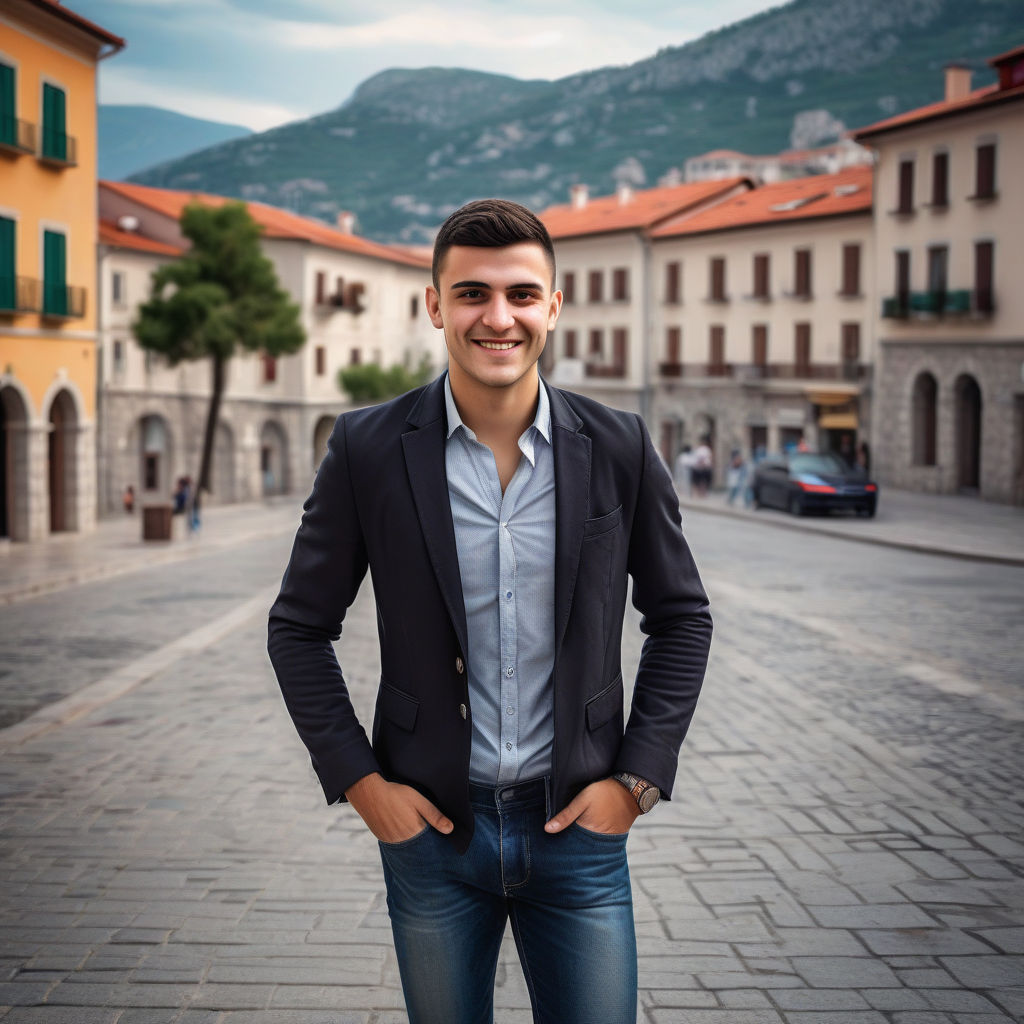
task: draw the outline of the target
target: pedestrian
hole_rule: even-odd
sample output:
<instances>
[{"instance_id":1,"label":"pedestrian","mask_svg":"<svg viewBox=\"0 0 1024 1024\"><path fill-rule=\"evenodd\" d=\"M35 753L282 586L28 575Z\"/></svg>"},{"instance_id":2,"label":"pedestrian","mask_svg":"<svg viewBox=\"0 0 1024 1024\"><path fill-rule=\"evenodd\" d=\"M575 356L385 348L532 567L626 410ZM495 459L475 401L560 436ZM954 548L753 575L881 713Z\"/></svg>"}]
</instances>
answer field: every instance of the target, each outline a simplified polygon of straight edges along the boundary
<instances>
[{"instance_id":1,"label":"pedestrian","mask_svg":"<svg viewBox=\"0 0 1024 1024\"><path fill-rule=\"evenodd\" d=\"M693 463L692 476L694 488L698 497L706 497L712 482L713 474L713 457L710 445L711 440L710 435L703 435L693 454Z\"/></svg>"},{"instance_id":2,"label":"pedestrian","mask_svg":"<svg viewBox=\"0 0 1024 1024\"><path fill-rule=\"evenodd\" d=\"M176 482L175 489L172 496L173 503L172 514L176 515L185 513L187 507L189 494L188 477L179 477Z\"/></svg>"},{"instance_id":3,"label":"pedestrian","mask_svg":"<svg viewBox=\"0 0 1024 1024\"><path fill-rule=\"evenodd\" d=\"M305 510L278 598L270 611L268 648L292 719L309 752L329 803L347 800L379 841L390 919L410 1024L478 1024L492 1020L495 971L506 920L511 921L537 1022L557 1024L635 1024L638 967L625 840L637 816L671 794L677 759L701 686L712 632L707 600L680 525L677 495L641 419L545 384L537 362L560 311L551 240L541 221L518 203L482 199L453 212L438 233L425 308L449 349L448 371L433 382L382 405L347 412L338 418ZM357 718L332 645L368 568L372 574L382 669L371 742ZM628 573L647 634L625 727L620 649Z\"/></svg>"},{"instance_id":4,"label":"pedestrian","mask_svg":"<svg viewBox=\"0 0 1024 1024\"><path fill-rule=\"evenodd\" d=\"M189 528L190 532L197 532L200 527L200 489L193 485L191 478L188 479L189 487L190 506L188 510L189 520Z\"/></svg>"},{"instance_id":5,"label":"pedestrian","mask_svg":"<svg viewBox=\"0 0 1024 1024\"><path fill-rule=\"evenodd\" d=\"M127 484L122 494L122 502L125 513L129 514L133 513L134 507L135 494L133 485Z\"/></svg>"},{"instance_id":6,"label":"pedestrian","mask_svg":"<svg viewBox=\"0 0 1024 1024\"><path fill-rule=\"evenodd\" d=\"M747 465L740 450L737 448L732 450L729 466L726 473L727 495L727 504L732 505L737 497L743 492L747 475Z\"/></svg>"},{"instance_id":7,"label":"pedestrian","mask_svg":"<svg viewBox=\"0 0 1024 1024\"><path fill-rule=\"evenodd\" d=\"M675 460L674 473L676 485L681 488L684 496L688 498L692 495L693 480L692 482L693 459L692 446L685 444Z\"/></svg>"}]
</instances>

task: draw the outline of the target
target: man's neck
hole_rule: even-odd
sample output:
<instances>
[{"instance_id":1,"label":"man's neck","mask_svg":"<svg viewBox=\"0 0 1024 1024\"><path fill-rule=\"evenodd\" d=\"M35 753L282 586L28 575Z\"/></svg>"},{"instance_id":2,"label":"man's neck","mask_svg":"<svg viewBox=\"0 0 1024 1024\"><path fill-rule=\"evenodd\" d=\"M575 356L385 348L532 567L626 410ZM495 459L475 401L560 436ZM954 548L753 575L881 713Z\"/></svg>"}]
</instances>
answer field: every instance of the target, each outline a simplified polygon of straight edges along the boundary
<instances>
[{"instance_id":1,"label":"man's neck","mask_svg":"<svg viewBox=\"0 0 1024 1024\"><path fill-rule=\"evenodd\" d=\"M479 384L456 369L454 373L449 367L449 380L456 406L463 423L470 428L480 441L488 445L514 443L535 419L539 398L540 378L535 368L514 384L506 388L491 388Z\"/></svg>"}]
</instances>

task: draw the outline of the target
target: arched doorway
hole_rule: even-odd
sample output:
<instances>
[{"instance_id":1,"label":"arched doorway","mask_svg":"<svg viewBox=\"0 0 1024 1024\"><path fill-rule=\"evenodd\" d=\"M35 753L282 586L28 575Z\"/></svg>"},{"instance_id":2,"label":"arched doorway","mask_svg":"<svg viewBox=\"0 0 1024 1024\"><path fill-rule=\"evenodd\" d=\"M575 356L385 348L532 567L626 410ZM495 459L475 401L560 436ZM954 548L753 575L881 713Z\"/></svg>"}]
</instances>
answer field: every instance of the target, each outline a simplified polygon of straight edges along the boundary
<instances>
[{"instance_id":1,"label":"arched doorway","mask_svg":"<svg viewBox=\"0 0 1024 1024\"><path fill-rule=\"evenodd\" d=\"M144 497L153 500L159 495L165 500L169 499L172 491L171 474L171 455L170 432L165 419L157 414L150 414L141 418L138 424L139 479Z\"/></svg>"},{"instance_id":2,"label":"arched doorway","mask_svg":"<svg viewBox=\"0 0 1024 1024\"><path fill-rule=\"evenodd\" d=\"M77 416L74 401L69 393L62 389L54 398L50 406L48 444L49 518L51 532L61 532L74 528L74 504L76 497L76 466Z\"/></svg>"},{"instance_id":3,"label":"arched doorway","mask_svg":"<svg viewBox=\"0 0 1024 1024\"><path fill-rule=\"evenodd\" d=\"M978 491L980 483L982 395L976 379L968 374L962 374L954 384L955 408L955 449L957 460L957 487L964 491Z\"/></svg>"},{"instance_id":4,"label":"arched doorway","mask_svg":"<svg viewBox=\"0 0 1024 1024\"><path fill-rule=\"evenodd\" d=\"M912 397L912 422L913 426L912 459L914 465L931 466L936 465L937 407L937 381L932 373L926 371L918 374L914 383Z\"/></svg>"},{"instance_id":5,"label":"arched doorway","mask_svg":"<svg viewBox=\"0 0 1024 1024\"><path fill-rule=\"evenodd\" d=\"M25 401L13 386L0 387L0 537L15 540L26 540L28 533L28 435L27 431L28 411Z\"/></svg>"},{"instance_id":6,"label":"arched doorway","mask_svg":"<svg viewBox=\"0 0 1024 1024\"><path fill-rule=\"evenodd\" d=\"M213 500L220 505L235 501L235 453L234 436L230 427L223 420L218 420L215 432L213 460L211 479Z\"/></svg>"},{"instance_id":7,"label":"arched doorway","mask_svg":"<svg viewBox=\"0 0 1024 1024\"><path fill-rule=\"evenodd\" d=\"M323 416L316 422L313 441L313 469L317 470L327 451L328 442L332 432L335 421L331 416Z\"/></svg>"},{"instance_id":8,"label":"arched doorway","mask_svg":"<svg viewBox=\"0 0 1024 1024\"><path fill-rule=\"evenodd\" d=\"M267 496L286 493L288 489L287 441L283 428L276 421L266 421L260 431L260 466L262 495Z\"/></svg>"}]
</instances>

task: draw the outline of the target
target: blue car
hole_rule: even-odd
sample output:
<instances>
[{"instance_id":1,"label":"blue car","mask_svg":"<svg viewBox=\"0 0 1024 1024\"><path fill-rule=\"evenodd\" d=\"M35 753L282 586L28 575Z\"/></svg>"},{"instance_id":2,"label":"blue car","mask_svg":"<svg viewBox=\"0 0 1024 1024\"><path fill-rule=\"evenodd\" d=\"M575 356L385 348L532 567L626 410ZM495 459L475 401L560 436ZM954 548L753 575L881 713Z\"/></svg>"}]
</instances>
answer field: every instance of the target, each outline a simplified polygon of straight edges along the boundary
<instances>
[{"instance_id":1,"label":"blue car","mask_svg":"<svg viewBox=\"0 0 1024 1024\"><path fill-rule=\"evenodd\" d=\"M752 485L753 500L756 507L777 507L798 516L815 511L849 510L866 517L874 517L877 508L878 486L866 476L860 468L851 466L835 453L796 452L786 455L767 457L757 465Z\"/></svg>"}]
</instances>

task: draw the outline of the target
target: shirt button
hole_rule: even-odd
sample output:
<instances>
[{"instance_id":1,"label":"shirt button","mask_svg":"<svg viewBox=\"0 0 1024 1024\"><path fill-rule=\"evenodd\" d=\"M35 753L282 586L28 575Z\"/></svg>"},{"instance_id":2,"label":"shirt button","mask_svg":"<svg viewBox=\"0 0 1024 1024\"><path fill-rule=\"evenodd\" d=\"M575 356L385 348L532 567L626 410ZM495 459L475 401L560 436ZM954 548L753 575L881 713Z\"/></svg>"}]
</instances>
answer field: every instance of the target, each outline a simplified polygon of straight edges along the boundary
<instances>
[{"instance_id":1,"label":"shirt button","mask_svg":"<svg viewBox=\"0 0 1024 1024\"><path fill-rule=\"evenodd\" d=\"M506 599L507 600L511 600L513 595L511 591L507 591L505 595Z\"/></svg>"},{"instance_id":2,"label":"shirt button","mask_svg":"<svg viewBox=\"0 0 1024 1024\"><path fill-rule=\"evenodd\" d=\"M512 746L511 742L507 742L506 744L506 748L509 752L510 751L512 750Z\"/></svg>"},{"instance_id":3,"label":"shirt button","mask_svg":"<svg viewBox=\"0 0 1024 1024\"><path fill-rule=\"evenodd\" d=\"M511 715L515 712L514 711L513 707L510 706L506 708L507 715Z\"/></svg>"},{"instance_id":4,"label":"shirt button","mask_svg":"<svg viewBox=\"0 0 1024 1024\"><path fill-rule=\"evenodd\" d=\"M467 719L468 710L466 704L459 704L459 712L462 719L465 720Z\"/></svg>"},{"instance_id":5,"label":"shirt button","mask_svg":"<svg viewBox=\"0 0 1024 1024\"><path fill-rule=\"evenodd\" d=\"M455 660L455 664L456 672L460 675L464 673L465 666L463 660L461 656L457 656Z\"/></svg>"},{"instance_id":6,"label":"shirt button","mask_svg":"<svg viewBox=\"0 0 1024 1024\"><path fill-rule=\"evenodd\" d=\"M513 666L508 666L506 669L506 676L510 678L514 676L515 671Z\"/></svg>"}]
</instances>

